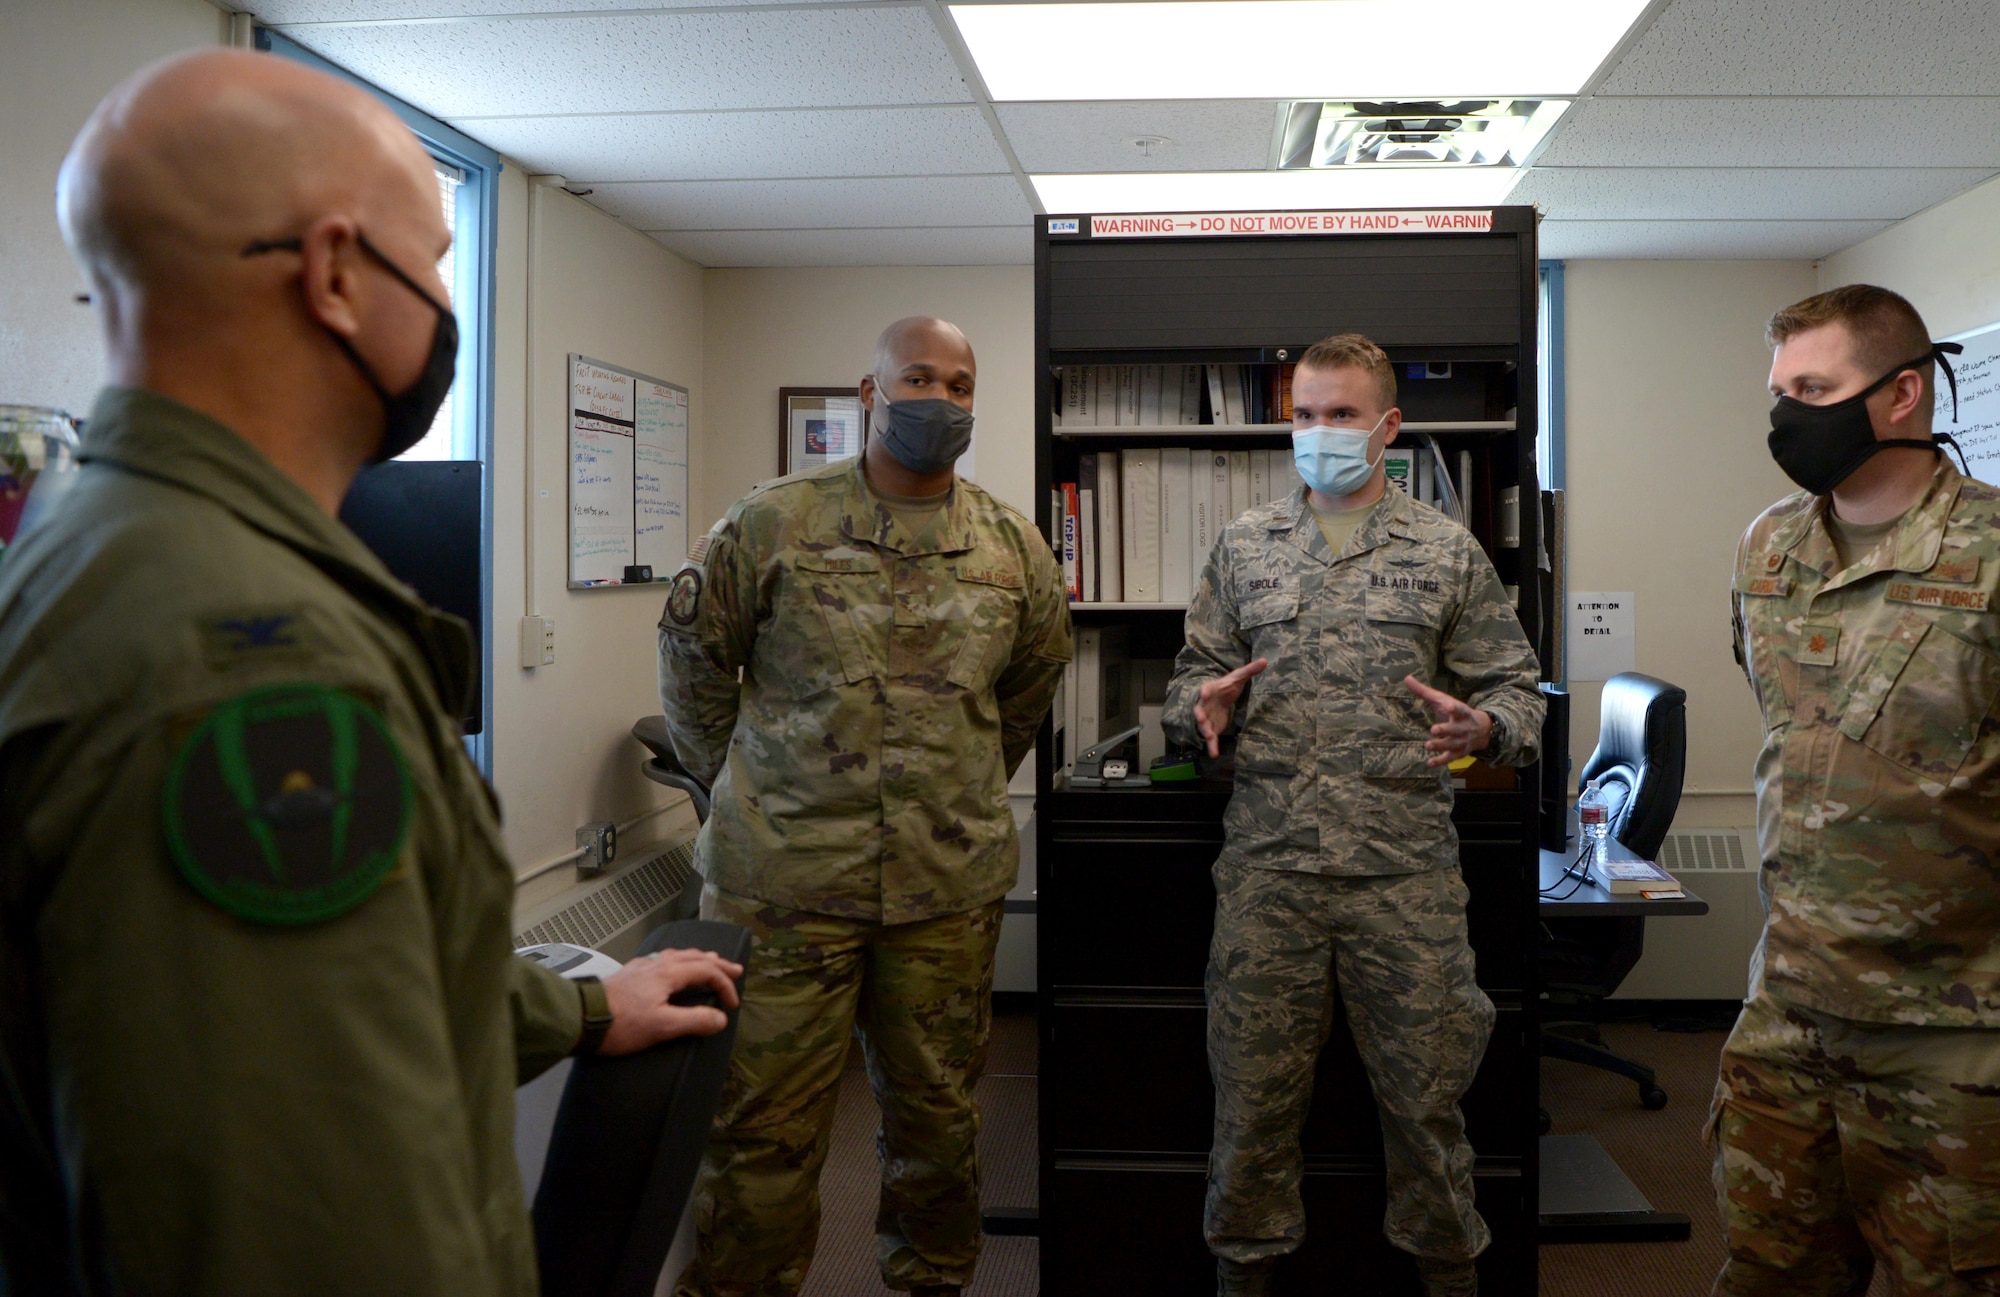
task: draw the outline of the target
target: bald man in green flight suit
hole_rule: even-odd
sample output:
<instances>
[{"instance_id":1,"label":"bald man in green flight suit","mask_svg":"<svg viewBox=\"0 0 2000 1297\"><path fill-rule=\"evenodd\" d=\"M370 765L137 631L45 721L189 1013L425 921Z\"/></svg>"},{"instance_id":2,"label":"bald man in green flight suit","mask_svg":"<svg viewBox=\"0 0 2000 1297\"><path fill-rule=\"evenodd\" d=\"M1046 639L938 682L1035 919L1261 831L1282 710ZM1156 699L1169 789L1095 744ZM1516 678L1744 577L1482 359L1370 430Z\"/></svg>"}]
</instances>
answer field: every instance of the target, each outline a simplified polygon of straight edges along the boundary
<instances>
[{"instance_id":1,"label":"bald man in green flight suit","mask_svg":"<svg viewBox=\"0 0 2000 1297\"><path fill-rule=\"evenodd\" d=\"M624 1052L725 1025L720 1009L670 1006L674 991L703 984L733 1006L736 966L699 952L668 952L580 988L510 954L512 879L492 795L468 760L456 722L475 663L464 625L422 606L334 517L354 475L423 435L451 382L457 329L434 265L449 245L429 156L383 105L343 82L267 55L211 50L147 68L106 99L76 142L60 178L59 215L97 303L111 379L86 425L79 478L48 519L20 535L0 566L0 1287L17 1294L530 1297L537 1269L512 1143L513 1088L572 1051Z\"/></svg>"}]
</instances>

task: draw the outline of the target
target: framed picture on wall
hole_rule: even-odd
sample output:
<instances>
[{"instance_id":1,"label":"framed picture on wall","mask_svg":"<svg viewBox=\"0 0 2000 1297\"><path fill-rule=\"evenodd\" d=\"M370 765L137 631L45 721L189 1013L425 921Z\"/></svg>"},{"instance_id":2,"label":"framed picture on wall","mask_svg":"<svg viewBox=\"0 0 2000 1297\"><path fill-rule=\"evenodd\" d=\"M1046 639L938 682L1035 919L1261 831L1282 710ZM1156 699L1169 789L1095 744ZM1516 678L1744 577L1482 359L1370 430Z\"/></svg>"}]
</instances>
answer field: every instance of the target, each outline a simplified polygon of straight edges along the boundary
<instances>
[{"instance_id":1,"label":"framed picture on wall","mask_svg":"<svg viewBox=\"0 0 2000 1297\"><path fill-rule=\"evenodd\" d=\"M785 387L780 389L780 476L800 472L858 456L867 442L867 415L854 388Z\"/></svg>"}]
</instances>

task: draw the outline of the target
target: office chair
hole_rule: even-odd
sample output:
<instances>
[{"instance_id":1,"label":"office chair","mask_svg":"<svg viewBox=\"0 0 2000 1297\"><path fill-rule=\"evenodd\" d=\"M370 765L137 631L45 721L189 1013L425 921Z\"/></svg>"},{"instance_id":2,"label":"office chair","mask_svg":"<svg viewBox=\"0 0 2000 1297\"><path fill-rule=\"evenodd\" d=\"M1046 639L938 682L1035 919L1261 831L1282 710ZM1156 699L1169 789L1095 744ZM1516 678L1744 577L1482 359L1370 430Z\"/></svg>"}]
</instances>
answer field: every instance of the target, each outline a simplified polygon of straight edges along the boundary
<instances>
[{"instance_id":1,"label":"office chair","mask_svg":"<svg viewBox=\"0 0 2000 1297\"><path fill-rule=\"evenodd\" d=\"M1644 859L1655 859L1673 820L1682 787L1685 765L1685 690L1635 671L1612 676L1603 689L1599 743L1577 777L1579 790L1595 778L1611 804L1610 836ZM1629 1077L1638 1084L1642 1104L1649 1109L1663 1109L1669 1098L1650 1067L1608 1050L1598 1029L1602 1002L1616 991L1643 953L1644 918L1554 918L1544 922L1545 939L1540 958L1543 987L1552 1016L1542 1024L1541 1055L1574 1061Z\"/></svg>"},{"instance_id":2,"label":"office chair","mask_svg":"<svg viewBox=\"0 0 2000 1297\"><path fill-rule=\"evenodd\" d=\"M636 740L651 752L652 756L641 764L642 774L655 782L686 792L691 799L699 821L705 824L711 809L710 788L685 768L673 750L666 727L664 714L642 717L632 726L631 733ZM698 875L691 875L683 887L670 912L673 919L692 919L698 917L702 881Z\"/></svg>"},{"instance_id":3,"label":"office chair","mask_svg":"<svg viewBox=\"0 0 2000 1297\"><path fill-rule=\"evenodd\" d=\"M635 1055L575 1058L556 1118L532 1212L543 1297L652 1297L697 1177L727 1074L738 1014L730 1010L728 1025L716 1036L680 1038ZM749 931L731 924L693 920L664 924L642 944L641 955L671 947L712 950L735 962L746 962L752 944ZM718 1005L714 992L704 989L675 995L674 1003Z\"/></svg>"},{"instance_id":4,"label":"office chair","mask_svg":"<svg viewBox=\"0 0 2000 1297\"><path fill-rule=\"evenodd\" d=\"M563 1091L532 1213L543 1297L652 1297L695 1182L728 1070L738 1014L731 1010L727 1027L715 1036L682 1038L633 1056L576 1059ZM735 925L696 919L701 881L695 875L684 885L672 921L651 933L639 948L642 955L669 948L705 949L746 964L752 944L749 931ZM648 778L689 793L700 821L706 822L711 806L708 789L679 763L668 740L663 715L636 722L632 732L655 755L641 767ZM716 1005L714 993L702 989L674 997L676 1003Z\"/></svg>"}]
</instances>

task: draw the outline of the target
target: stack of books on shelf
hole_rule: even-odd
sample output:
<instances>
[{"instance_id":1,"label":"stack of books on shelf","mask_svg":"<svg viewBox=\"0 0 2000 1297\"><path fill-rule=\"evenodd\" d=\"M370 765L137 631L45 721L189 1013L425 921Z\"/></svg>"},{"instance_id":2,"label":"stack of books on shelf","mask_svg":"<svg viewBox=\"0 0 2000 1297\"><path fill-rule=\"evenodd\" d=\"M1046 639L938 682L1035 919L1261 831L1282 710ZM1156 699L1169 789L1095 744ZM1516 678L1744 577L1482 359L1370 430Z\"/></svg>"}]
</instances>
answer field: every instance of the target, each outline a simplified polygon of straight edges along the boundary
<instances>
[{"instance_id":1,"label":"stack of books on shelf","mask_svg":"<svg viewBox=\"0 0 2000 1297\"><path fill-rule=\"evenodd\" d=\"M1055 542L1071 600L1083 604L1186 604L1221 530L1248 510L1298 491L1302 485L1290 449L1211 450L1180 447L1147 447L1079 455L1077 481L1059 483L1050 493ZM1390 483L1467 524L1488 552L1520 546L1520 487L1488 488L1489 459L1483 448L1440 452L1432 447L1392 448L1385 455ZM1458 502L1472 501L1469 520Z\"/></svg>"},{"instance_id":2,"label":"stack of books on shelf","mask_svg":"<svg viewBox=\"0 0 2000 1297\"><path fill-rule=\"evenodd\" d=\"M1151 447L1081 454L1076 482L1059 483L1050 496L1059 554L1072 600L1087 603L1186 603L1223 527L1248 510L1301 487L1290 450L1211 450L1180 447Z\"/></svg>"},{"instance_id":3,"label":"stack of books on shelf","mask_svg":"<svg viewBox=\"0 0 2000 1297\"><path fill-rule=\"evenodd\" d=\"M1054 426L1066 430L1126 427L1159 428L1180 425L1248 425L1286 423L1291 419L1291 386L1293 366L1273 364L1071 365L1058 370Z\"/></svg>"}]
</instances>

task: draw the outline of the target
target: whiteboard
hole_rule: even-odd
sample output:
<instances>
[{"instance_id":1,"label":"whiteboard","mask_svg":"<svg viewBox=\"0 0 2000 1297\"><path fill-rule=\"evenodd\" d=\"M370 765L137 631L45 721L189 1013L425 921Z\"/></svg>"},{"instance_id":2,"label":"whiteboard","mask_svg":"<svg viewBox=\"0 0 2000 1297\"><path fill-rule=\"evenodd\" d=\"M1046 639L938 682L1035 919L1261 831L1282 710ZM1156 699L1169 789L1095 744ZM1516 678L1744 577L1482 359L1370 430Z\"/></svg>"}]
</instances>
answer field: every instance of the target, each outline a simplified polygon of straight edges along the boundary
<instances>
[{"instance_id":1,"label":"whiteboard","mask_svg":"<svg viewBox=\"0 0 2000 1297\"><path fill-rule=\"evenodd\" d=\"M569 355L568 414L570 587L589 588L622 584L628 565L651 565L658 579L665 579L687 550L689 392L686 388L577 354Z\"/></svg>"},{"instance_id":2,"label":"whiteboard","mask_svg":"<svg viewBox=\"0 0 2000 1297\"><path fill-rule=\"evenodd\" d=\"M1948 358L1958 382L1957 423L1953 422L1952 394L1941 370L1936 374L1934 431L1951 434L1962 448L1972 477L1990 484L2000 484L2000 324L1993 324L1946 339L1964 344L1963 355Z\"/></svg>"}]
</instances>

